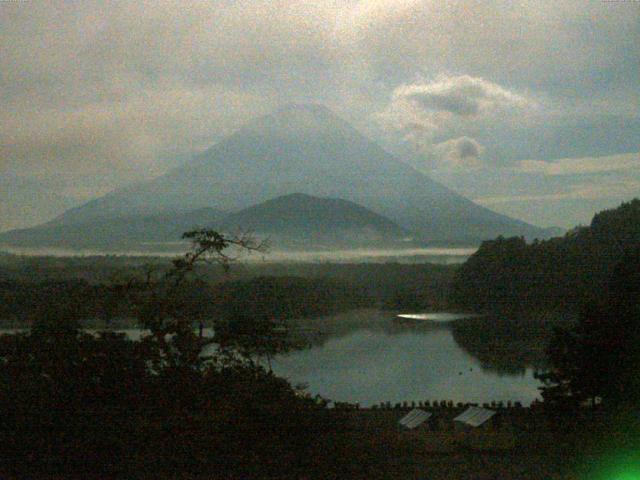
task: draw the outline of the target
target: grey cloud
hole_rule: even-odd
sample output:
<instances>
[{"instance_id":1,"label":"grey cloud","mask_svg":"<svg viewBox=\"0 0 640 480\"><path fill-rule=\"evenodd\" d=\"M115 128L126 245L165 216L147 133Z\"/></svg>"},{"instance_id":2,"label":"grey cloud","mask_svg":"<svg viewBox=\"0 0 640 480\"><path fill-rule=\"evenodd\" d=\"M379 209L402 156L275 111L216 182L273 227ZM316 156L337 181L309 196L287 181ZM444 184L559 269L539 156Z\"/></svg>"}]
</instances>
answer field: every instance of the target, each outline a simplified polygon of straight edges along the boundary
<instances>
[{"instance_id":1,"label":"grey cloud","mask_svg":"<svg viewBox=\"0 0 640 480\"><path fill-rule=\"evenodd\" d=\"M464 159L470 157L479 157L481 149L481 146L475 140L464 137L460 139L459 138L456 147L457 152L460 158Z\"/></svg>"},{"instance_id":2,"label":"grey cloud","mask_svg":"<svg viewBox=\"0 0 640 480\"><path fill-rule=\"evenodd\" d=\"M395 100L406 99L417 104L424 109L432 111L445 111L456 115L465 116L475 115L498 108L523 107L533 105L531 101L494 83L481 78L467 75L459 76L442 76L432 82L426 83L415 83L398 87L394 92Z\"/></svg>"},{"instance_id":3,"label":"grey cloud","mask_svg":"<svg viewBox=\"0 0 640 480\"><path fill-rule=\"evenodd\" d=\"M483 127L483 123L494 120L499 113L503 117L512 112L519 114L524 110L537 108L536 102L524 96L485 79L468 75L454 76L441 75L433 81L405 84L394 89L389 105L377 117L384 127L401 132L407 142L424 155L426 169L449 168L481 168L480 154L485 150L480 143L470 136Z\"/></svg>"},{"instance_id":4,"label":"grey cloud","mask_svg":"<svg viewBox=\"0 0 640 480\"><path fill-rule=\"evenodd\" d=\"M433 94L422 95L415 93L407 96L408 98L419 103L425 108L437 110L445 110L458 115L473 115L479 113L479 104L475 100L461 96L452 96Z\"/></svg>"},{"instance_id":5,"label":"grey cloud","mask_svg":"<svg viewBox=\"0 0 640 480\"><path fill-rule=\"evenodd\" d=\"M170 165L170 155L183 158L229 133L246 120L290 102L319 102L328 106L373 136L380 133L370 114L384 111L388 142L397 145L407 141L437 164L434 152L440 143L441 158L480 159L489 167L494 157L506 164L529 158L561 158L572 145L587 145L576 154L586 156L637 151L632 139L637 128L640 63L640 10L629 2L537 1L497 1L358 0L307 2L291 0L248 0L128 2L0 2L0 146L0 172L95 179L82 189L100 191L140 177L155 175ZM552 123L565 115L586 120L604 114L621 116L620 125L636 124L598 138L597 153L588 151L599 128L567 145L566 134L545 135L542 147L533 141L551 123L555 132L563 126ZM476 155L444 143L466 136L487 148ZM515 125L526 124L526 133L517 137L500 133ZM536 122L527 122L537 101ZM393 96L393 109L385 109ZM545 148L549 155L537 155Z\"/></svg>"},{"instance_id":6,"label":"grey cloud","mask_svg":"<svg viewBox=\"0 0 640 480\"><path fill-rule=\"evenodd\" d=\"M545 175L556 176L582 174L636 170L640 171L640 152L633 153L614 155L603 157L565 158L552 161L532 160L523 160L518 163L518 170L527 173L540 173Z\"/></svg>"},{"instance_id":7,"label":"grey cloud","mask_svg":"<svg viewBox=\"0 0 640 480\"><path fill-rule=\"evenodd\" d=\"M480 157L485 148L474 139L465 136L449 140L433 145L433 155L436 157L435 162L435 169L441 169L456 170L460 169L465 170L475 170L483 167L483 163Z\"/></svg>"}]
</instances>

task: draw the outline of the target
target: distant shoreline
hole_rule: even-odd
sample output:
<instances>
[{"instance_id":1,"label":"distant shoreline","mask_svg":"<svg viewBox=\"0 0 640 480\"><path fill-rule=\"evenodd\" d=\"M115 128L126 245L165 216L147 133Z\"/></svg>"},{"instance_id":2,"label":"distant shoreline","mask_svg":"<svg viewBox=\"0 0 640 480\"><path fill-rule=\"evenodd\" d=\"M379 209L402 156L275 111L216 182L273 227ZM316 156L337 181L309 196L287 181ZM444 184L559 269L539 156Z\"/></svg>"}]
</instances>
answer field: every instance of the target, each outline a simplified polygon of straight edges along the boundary
<instances>
[{"instance_id":1,"label":"distant shoreline","mask_svg":"<svg viewBox=\"0 0 640 480\"><path fill-rule=\"evenodd\" d=\"M422 248L392 249L387 248L373 249L349 249L306 251L274 251L264 254L243 256L239 261L250 263L260 262L265 263L313 263L330 261L343 263L348 262L360 261L364 262L409 260L413 262L441 259L448 259L447 263L462 263L477 250L477 247L426 247ZM139 258L164 258L177 256L182 254L185 250L169 250L153 251L82 249L77 250L61 248L37 248L6 246L0 246L0 253L18 256L37 257L116 257Z\"/></svg>"}]
</instances>

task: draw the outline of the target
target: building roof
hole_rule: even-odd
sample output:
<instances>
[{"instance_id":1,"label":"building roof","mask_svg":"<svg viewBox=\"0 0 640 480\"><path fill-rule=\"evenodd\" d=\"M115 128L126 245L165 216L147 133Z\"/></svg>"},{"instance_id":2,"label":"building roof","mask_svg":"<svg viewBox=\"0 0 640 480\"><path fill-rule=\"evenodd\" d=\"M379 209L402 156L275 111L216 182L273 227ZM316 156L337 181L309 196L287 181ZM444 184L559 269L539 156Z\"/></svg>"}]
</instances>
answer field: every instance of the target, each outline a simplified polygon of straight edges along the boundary
<instances>
[{"instance_id":1,"label":"building roof","mask_svg":"<svg viewBox=\"0 0 640 480\"><path fill-rule=\"evenodd\" d=\"M415 428L432 416L432 413L416 408L411 411L399 421L399 424L409 429Z\"/></svg>"},{"instance_id":2,"label":"building roof","mask_svg":"<svg viewBox=\"0 0 640 480\"><path fill-rule=\"evenodd\" d=\"M483 424L497 413L495 411L479 407L471 406L466 410L458 416L454 418L454 421L457 421L473 427L477 427Z\"/></svg>"}]
</instances>

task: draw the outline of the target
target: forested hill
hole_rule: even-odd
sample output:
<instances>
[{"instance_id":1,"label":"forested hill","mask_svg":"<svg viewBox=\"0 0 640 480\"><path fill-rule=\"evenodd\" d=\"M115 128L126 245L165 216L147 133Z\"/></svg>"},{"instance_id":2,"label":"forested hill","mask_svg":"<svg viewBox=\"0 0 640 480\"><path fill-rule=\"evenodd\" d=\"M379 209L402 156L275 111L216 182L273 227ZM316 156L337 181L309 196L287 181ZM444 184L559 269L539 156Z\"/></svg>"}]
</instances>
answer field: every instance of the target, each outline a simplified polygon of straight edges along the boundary
<instances>
[{"instance_id":1,"label":"forested hill","mask_svg":"<svg viewBox=\"0 0 640 480\"><path fill-rule=\"evenodd\" d=\"M239 231L246 230L254 232L259 237L268 237L277 249L296 247L307 250L324 246L328 248L341 246L345 248L366 247L381 245L406 247L407 243L401 243L405 237L409 237L410 233L387 218L353 202L337 198L323 198L297 193L278 197L231 214L225 218L222 225L224 231Z\"/></svg>"},{"instance_id":2,"label":"forested hill","mask_svg":"<svg viewBox=\"0 0 640 480\"><path fill-rule=\"evenodd\" d=\"M521 237L502 238L484 242L476 253L457 272L451 291L451 302L463 308L478 310L498 310L527 311L545 309L577 311L586 302L605 293L612 273L626 251L638 250L640 246L640 200L635 199L612 210L606 210L596 214L588 227L577 227L561 237L529 244Z\"/></svg>"}]
</instances>

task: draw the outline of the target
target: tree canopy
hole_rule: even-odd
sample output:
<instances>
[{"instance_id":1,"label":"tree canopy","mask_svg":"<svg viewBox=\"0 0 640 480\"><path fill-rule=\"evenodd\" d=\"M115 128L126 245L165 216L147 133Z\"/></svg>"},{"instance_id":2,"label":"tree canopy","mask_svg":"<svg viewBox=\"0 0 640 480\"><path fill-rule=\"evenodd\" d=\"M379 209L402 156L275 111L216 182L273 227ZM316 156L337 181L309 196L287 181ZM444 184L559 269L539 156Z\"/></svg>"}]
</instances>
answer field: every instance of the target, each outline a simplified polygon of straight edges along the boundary
<instances>
[{"instance_id":1,"label":"tree canopy","mask_svg":"<svg viewBox=\"0 0 640 480\"><path fill-rule=\"evenodd\" d=\"M610 279L616 266L622 259L625 251L637 248L640 244L640 199L635 199L616 208L596 214L589 227L578 227L561 237L529 244L521 237L506 238L500 237L494 240L483 242L479 249L456 273L450 296L453 303L461 307L476 310L510 310L519 312L544 309L579 312L584 304L594 301L608 288Z\"/></svg>"},{"instance_id":2,"label":"tree canopy","mask_svg":"<svg viewBox=\"0 0 640 480\"><path fill-rule=\"evenodd\" d=\"M151 330L151 334L135 341L112 331L88 332L81 328L78 313L67 307L66 296L60 296L57 307L39 312L30 331L0 336L0 445L1 469L37 477L42 472L104 476L108 474L147 475L155 476L153 472L206 472L222 478L250 478L257 472L264 476L277 476L286 471L295 476L310 469L321 458L328 469L332 464L328 457L334 450L330 437L334 429L323 414L324 401L302 395L285 381L233 351L203 353L208 341L194 331L192 319L185 312L177 288L194 270L198 261L214 261L228 267L231 257L222 254L232 243L245 250L250 245L243 240L234 241L211 231L199 231L187 236L194 239L194 248L183 257L174 261L171 269L159 276L149 275L131 282L126 288L135 298L141 323Z\"/></svg>"},{"instance_id":3,"label":"tree canopy","mask_svg":"<svg viewBox=\"0 0 640 480\"><path fill-rule=\"evenodd\" d=\"M596 398L607 404L636 404L640 399L640 380L637 375L640 368L640 247L625 253L615 269L606 292L600 300L585 305L577 325L568 328L558 329L549 347L549 355L552 368L539 376L544 381L543 398L553 404L576 405L587 400L594 402Z\"/></svg>"}]
</instances>

